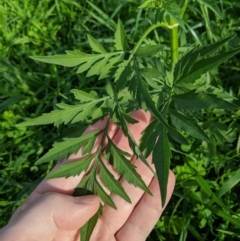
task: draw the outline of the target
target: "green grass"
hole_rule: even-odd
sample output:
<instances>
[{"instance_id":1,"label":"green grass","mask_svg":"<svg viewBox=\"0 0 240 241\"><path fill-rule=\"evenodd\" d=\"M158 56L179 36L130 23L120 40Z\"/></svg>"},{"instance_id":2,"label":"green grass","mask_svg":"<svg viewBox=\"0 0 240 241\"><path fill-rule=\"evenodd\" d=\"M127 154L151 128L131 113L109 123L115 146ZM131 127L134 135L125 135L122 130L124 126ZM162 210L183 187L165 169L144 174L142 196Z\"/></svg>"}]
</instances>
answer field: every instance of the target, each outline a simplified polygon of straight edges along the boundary
<instances>
[{"instance_id":1,"label":"green grass","mask_svg":"<svg viewBox=\"0 0 240 241\"><path fill-rule=\"evenodd\" d=\"M66 0L13 1L1 0L0 5L0 143L0 226L5 226L12 213L22 202L51 168L53 163L35 166L34 162L44 153L48 150L61 133L61 128L55 128L51 126L24 128L15 128L16 124L29 118L37 117L42 113L51 111L56 108L55 104L70 98L69 89L78 88L83 90L98 89L103 85L104 80L99 81L95 78L86 78L83 74L75 75L76 69L59 67L33 61L28 56L60 54L67 50L77 49L88 51L87 36L88 32L98 40L107 48L112 41L116 24L120 16L131 42L135 43L143 32L149 25L147 18L149 14L135 8L133 3L111 0L82 1ZM214 123L207 134L215 141L211 144L194 140L187 146L178 146L172 160L171 167L177 177L176 188L170 203L148 239L149 241L158 240L184 241L189 240L212 240L216 241L240 239L239 225L233 223L235 219L240 223L239 185L240 177L240 124L239 120L240 112L218 110L213 112L206 111L202 120L203 128L209 120ZM187 27L187 32L180 31L180 47L185 47L193 43L200 45L217 41L222 38L234 34L238 35L225 48L231 49L235 46L240 46L239 36L240 24L240 4L236 1L223 0L218 3L219 9L223 12L224 20L215 17L212 12L191 3L191 8L185 16ZM227 62L208 74L209 82L203 88L209 88L210 82L217 93L222 88L226 100L234 98L239 105L239 95L240 63L238 54ZM157 30L149 37L157 39L158 43L168 43L168 33L164 30Z\"/></svg>"}]
</instances>

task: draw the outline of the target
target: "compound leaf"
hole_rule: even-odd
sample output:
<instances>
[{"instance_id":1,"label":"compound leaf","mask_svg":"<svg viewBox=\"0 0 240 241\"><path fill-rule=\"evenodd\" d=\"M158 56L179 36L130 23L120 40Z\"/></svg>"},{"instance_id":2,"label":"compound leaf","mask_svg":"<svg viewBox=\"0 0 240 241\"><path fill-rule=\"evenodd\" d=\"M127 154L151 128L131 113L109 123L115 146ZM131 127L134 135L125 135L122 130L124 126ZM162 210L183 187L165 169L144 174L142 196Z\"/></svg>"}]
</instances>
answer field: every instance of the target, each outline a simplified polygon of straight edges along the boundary
<instances>
[{"instance_id":1,"label":"compound leaf","mask_svg":"<svg viewBox=\"0 0 240 241\"><path fill-rule=\"evenodd\" d=\"M212 44L195 49L190 50L190 51L183 56L176 64L175 68L174 69L174 79L176 83L181 77L182 76L187 76L187 75L191 70L195 62L201 57L207 57L207 55L211 55L221 48L221 47L234 37L236 36L230 36Z\"/></svg>"},{"instance_id":2,"label":"compound leaf","mask_svg":"<svg viewBox=\"0 0 240 241\"><path fill-rule=\"evenodd\" d=\"M182 94L176 95L173 97L174 103L175 108L183 111L187 110L194 111L198 111L204 109L234 109L238 108L237 106L231 103L217 97L216 95L199 92L196 92L196 90L192 90L192 91Z\"/></svg>"},{"instance_id":3,"label":"compound leaf","mask_svg":"<svg viewBox=\"0 0 240 241\"><path fill-rule=\"evenodd\" d=\"M46 179L57 178L61 177L65 177L67 178L71 176L77 176L81 174L82 172L87 170L89 166L93 159L94 159L95 155L90 155L86 157L84 157L80 160L78 160L71 162L67 163L63 165L59 168L49 173L46 177Z\"/></svg>"},{"instance_id":4,"label":"compound leaf","mask_svg":"<svg viewBox=\"0 0 240 241\"><path fill-rule=\"evenodd\" d=\"M239 48L220 54L210 57L199 60L195 62L190 71L187 75L183 75L178 79L177 83L182 82L193 82L197 79L200 78L201 75L214 68L218 66L227 60L235 55L239 52L240 52L240 48Z\"/></svg>"},{"instance_id":5,"label":"compound leaf","mask_svg":"<svg viewBox=\"0 0 240 241\"><path fill-rule=\"evenodd\" d=\"M113 165L114 167L120 175L122 175L124 179L135 186L140 188L151 195L151 193L150 191L135 169L135 166L125 157L126 153L121 150L117 147L111 142L110 146L112 155L113 155Z\"/></svg>"},{"instance_id":6,"label":"compound leaf","mask_svg":"<svg viewBox=\"0 0 240 241\"><path fill-rule=\"evenodd\" d=\"M210 142L210 140L208 137L198 124L197 124L191 119L185 116L174 110L170 109L169 110L171 120L176 129L180 130L184 130L187 134L198 139L205 141Z\"/></svg>"},{"instance_id":7,"label":"compound leaf","mask_svg":"<svg viewBox=\"0 0 240 241\"><path fill-rule=\"evenodd\" d=\"M52 148L43 156L35 163L37 165L54 160L58 160L62 158L66 158L73 154L77 153L80 148L85 144L92 138L96 138L97 136L101 131L97 131L90 133L77 138L67 138L63 139L63 141L58 143L54 143Z\"/></svg>"},{"instance_id":8,"label":"compound leaf","mask_svg":"<svg viewBox=\"0 0 240 241\"><path fill-rule=\"evenodd\" d=\"M99 175L103 183L111 192L116 194L118 195L128 202L131 203L131 201L129 197L123 188L120 182L116 180L112 174L110 172L105 166L103 162L101 160L101 163Z\"/></svg>"}]
</instances>

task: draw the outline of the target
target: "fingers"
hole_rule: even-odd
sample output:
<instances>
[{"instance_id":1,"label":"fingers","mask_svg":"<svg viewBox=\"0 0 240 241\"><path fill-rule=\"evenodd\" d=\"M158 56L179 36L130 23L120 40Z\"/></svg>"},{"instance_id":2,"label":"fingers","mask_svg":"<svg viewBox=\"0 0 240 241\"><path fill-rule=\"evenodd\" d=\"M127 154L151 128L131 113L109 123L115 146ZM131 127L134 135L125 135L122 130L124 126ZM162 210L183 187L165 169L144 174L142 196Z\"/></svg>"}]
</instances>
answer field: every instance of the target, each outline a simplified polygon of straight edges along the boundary
<instances>
[{"instance_id":1,"label":"fingers","mask_svg":"<svg viewBox=\"0 0 240 241\"><path fill-rule=\"evenodd\" d=\"M30 205L42 195L43 193L48 192L57 192L65 194L70 195L74 192L74 189L79 183L82 179L84 175L84 173L82 173L78 176L66 178L58 178L47 180L43 180L30 195L20 207L16 210L11 218L12 219L13 219L19 215L24 209ZM93 125L87 128L83 135L86 134L91 133L91 132L103 129L106 126L107 118L104 118L104 119L97 122ZM82 149L80 149L77 154L73 155L72 155L67 159L66 159L59 161L53 169L54 170L58 168L65 163L69 162L67 161L72 161L80 159L82 156ZM111 124L109 130L109 134L111 138L114 135L116 130L116 125ZM97 148L101 140L101 138L97 138L96 142L93 148L93 151Z\"/></svg>"},{"instance_id":2,"label":"fingers","mask_svg":"<svg viewBox=\"0 0 240 241\"><path fill-rule=\"evenodd\" d=\"M100 199L93 195L78 197L74 197L58 193L45 193L22 213L8 224L7 227L8 233L10 233L16 237L24 237L28 237L32 240L34 240L29 237L38 237L38 240L73 240L72 235L78 235L77 233L80 227L81 227L96 213L98 209L100 204ZM70 233L71 238L65 239Z\"/></svg>"},{"instance_id":3,"label":"fingers","mask_svg":"<svg viewBox=\"0 0 240 241\"><path fill-rule=\"evenodd\" d=\"M162 214L163 211L171 197L175 184L175 179L174 175L170 170L169 176L169 180L167 190L167 200L164 208L162 208L158 180L154 177L149 187L154 196L147 195L149 194L144 194L140 201L134 209L130 216L124 225L121 229L116 235L116 240L123 241L127 240L136 241L145 241L147 237L153 228L159 218Z\"/></svg>"},{"instance_id":4,"label":"fingers","mask_svg":"<svg viewBox=\"0 0 240 241\"><path fill-rule=\"evenodd\" d=\"M131 203L126 202L126 201L117 195L111 195L111 197L117 208L117 210L113 209L112 208L108 206L104 206L103 210L103 214L101 217L101 221L106 224L105 228L108 229L108 232L116 233L124 224L133 210L135 206L139 201L144 193L144 192L141 188L136 187L132 184L128 183L125 179L121 179L120 181L124 190L125 190L129 197L131 201ZM137 168L136 169L140 176L147 186L151 183L153 176L152 172L150 170L141 160L134 158L132 162ZM147 162L151 163L151 157L149 157ZM115 222L112 222L112 217L114 217Z\"/></svg>"}]
</instances>

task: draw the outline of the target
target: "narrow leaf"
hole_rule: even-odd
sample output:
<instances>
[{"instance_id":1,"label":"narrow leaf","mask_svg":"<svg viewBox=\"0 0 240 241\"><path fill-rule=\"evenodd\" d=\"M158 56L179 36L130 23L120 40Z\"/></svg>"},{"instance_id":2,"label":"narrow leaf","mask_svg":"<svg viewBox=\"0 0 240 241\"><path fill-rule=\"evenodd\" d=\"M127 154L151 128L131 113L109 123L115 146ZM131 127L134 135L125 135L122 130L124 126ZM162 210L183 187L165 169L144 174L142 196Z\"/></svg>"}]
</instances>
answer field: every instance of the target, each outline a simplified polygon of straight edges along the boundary
<instances>
[{"instance_id":1,"label":"narrow leaf","mask_svg":"<svg viewBox=\"0 0 240 241\"><path fill-rule=\"evenodd\" d=\"M121 64L120 63L117 70L114 76L115 78L116 86L116 90L118 91L124 88L127 82L131 79L132 75L131 60L131 59L123 61Z\"/></svg>"},{"instance_id":2,"label":"narrow leaf","mask_svg":"<svg viewBox=\"0 0 240 241\"><path fill-rule=\"evenodd\" d=\"M216 196L219 197L220 197L227 193L227 192L231 191L232 188L238 184L239 184L240 180L240 169L238 169L238 171L233 175L225 182L223 184L219 190L217 191Z\"/></svg>"},{"instance_id":3,"label":"narrow leaf","mask_svg":"<svg viewBox=\"0 0 240 241\"><path fill-rule=\"evenodd\" d=\"M171 127L168 132L169 135L177 142L183 145L189 145L189 143L185 137L179 132L175 129Z\"/></svg>"},{"instance_id":4,"label":"narrow leaf","mask_svg":"<svg viewBox=\"0 0 240 241\"><path fill-rule=\"evenodd\" d=\"M121 20L119 18L118 22L117 27L115 34L115 42L116 50L126 51L127 37L123 27Z\"/></svg>"},{"instance_id":5,"label":"narrow leaf","mask_svg":"<svg viewBox=\"0 0 240 241\"><path fill-rule=\"evenodd\" d=\"M212 0L198 0L199 3L205 5L215 13L215 15L221 19L223 19L223 15L220 10L217 4Z\"/></svg>"},{"instance_id":6,"label":"narrow leaf","mask_svg":"<svg viewBox=\"0 0 240 241\"><path fill-rule=\"evenodd\" d=\"M74 94L75 98L81 101L82 103L90 101L96 100L97 98L89 93L83 91L78 89L73 89L69 91Z\"/></svg>"},{"instance_id":7,"label":"narrow leaf","mask_svg":"<svg viewBox=\"0 0 240 241\"><path fill-rule=\"evenodd\" d=\"M187 165L191 171L194 175L195 176L194 178L197 182L201 188L209 198L210 198L215 202L221 207L224 209L229 210L227 211L233 212L223 203L221 199L216 196L212 191L209 185L208 184L201 175L198 174L197 170L193 167L191 166L189 162L186 162ZM211 200L210 202L212 203Z\"/></svg>"},{"instance_id":8,"label":"narrow leaf","mask_svg":"<svg viewBox=\"0 0 240 241\"><path fill-rule=\"evenodd\" d=\"M101 53L105 54L103 53L107 53L103 46L95 39L90 35L87 35L88 39L88 41L91 47L93 52Z\"/></svg>"},{"instance_id":9,"label":"narrow leaf","mask_svg":"<svg viewBox=\"0 0 240 241\"><path fill-rule=\"evenodd\" d=\"M92 150L96 140L94 139L96 138L91 138L87 143L87 144L83 146L82 154L84 155L90 153Z\"/></svg>"},{"instance_id":10,"label":"narrow leaf","mask_svg":"<svg viewBox=\"0 0 240 241\"><path fill-rule=\"evenodd\" d=\"M163 49L163 46L159 45L146 45L146 46L139 48L135 54L136 56L143 57L153 56L157 54L159 51Z\"/></svg>"},{"instance_id":11,"label":"narrow leaf","mask_svg":"<svg viewBox=\"0 0 240 241\"><path fill-rule=\"evenodd\" d=\"M117 209L116 205L115 204L112 200L110 196L111 195L108 195L97 181L95 183L96 191L98 195L104 203L115 209Z\"/></svg>"},{"instance_id":12,"label":"narrow leaf","mask_svg":"<svg viewBox=\"0 0 240 241\"><path fill-rule=\"evenodd\" d=\"M115 179L114 177L105 166L103 162L101 161L100 171L99 175L104 185L108 188L111 193L114 193L118 195L128 202L131 203L131 201L129 197L123 188L120 182Z\"/></svg>"},{"instance_id":13,"label":"narrow leaf","mask_svg":"<svg viewBox=\"0 0 240 241\"><path fill-rule=\"evenodd\" d=\"M73 161L63 165L59 168L49 173L46 177L46 179L50 179L54 178L65 177L67 178L71 176L77 176L81 174L82 172L87 170L95 155L90 155L86 157L84 157L80 160Z\"/></svg>"},{"instance_id":14,"label":"narrow leaf","mask_svg":"<svg viewBox=\"0 0 240 241\"><path fill-rule=\"evenodd\" d=\"M141 151L145 151L145 157L148 157L151 153L156 143L157 138L159 135L158 131L157 133L157 128L159 125L159 121L156 119L154 119L144 130L141 134L140 144L139 146Z\"/></svg>"},{"instance_id":15,"label":"narrow leaf","mask_svg":"<svg viewBox=\"0 0 240 241\"><path fill-rule=\"evenodd\" d=\"M171 120L176 129L183 130L189 135L198 139L209 142L211 141L199 125L197 124L191 119L175 111L176 110L169 109Z\"/></svg>"},{"instance_id":16,"label":"narrow leaf","mask_svg":"<svg viewBox=\"0 0 240 241\"><path fill-rule=\"evenodd\" d=\"M112 143L111 144L111 150L113 157L114 162L113 163L114 168L116 169L119 174L123 176L124 179L135 186L140 188L151 195L151 193L150 191L140 176L135 169L136 168L125 156L125 152L124 152L118 148Z\"/></svg>"},{"instance_id":17,"label":"narrow leaf","mask_svg":"<svg viewBox=\"0 0 240 241\"><path fill-rule=\"evenodd\" d=\"M156 171L159 182L160 189L162 202L162 207L165 205L167 193L167 188L169 172L170 164L171 152L169 142L167 136L167 132L166 127L161 124L160 124L158 128L158 130L159 136L155 146L154 147L152 156L152 160L155 166Z\"/></svg>"},{"instance_id":18,"label":"narrow leaf","mask_svg":"<svg viewBox=\"0 0 240 241\"><path fill-rule=\"evenodd\" d=\"M137 93L137 98L141 105L144 110L147 110L151 112L153 116L154 116L162 123L168 128L169 127L168 125L161 114L157 109L155 106L155 105L149 94L149 93L144 85L144 84L141 78L140 77Z\"/></svg>"},{"instance_id":19,"label":"narrow leaf","mask_svg":"<svg viewBox=\"0 0 240 241\"><path fill-rule=\"evenodd\" d=\"M98 210L88 221L82 228L81 226L80 233L81 241L89 241L91 237L93 231L97 223L97 221L102 211L102 207L101 204Z\"/></svg>"}]
</instances>

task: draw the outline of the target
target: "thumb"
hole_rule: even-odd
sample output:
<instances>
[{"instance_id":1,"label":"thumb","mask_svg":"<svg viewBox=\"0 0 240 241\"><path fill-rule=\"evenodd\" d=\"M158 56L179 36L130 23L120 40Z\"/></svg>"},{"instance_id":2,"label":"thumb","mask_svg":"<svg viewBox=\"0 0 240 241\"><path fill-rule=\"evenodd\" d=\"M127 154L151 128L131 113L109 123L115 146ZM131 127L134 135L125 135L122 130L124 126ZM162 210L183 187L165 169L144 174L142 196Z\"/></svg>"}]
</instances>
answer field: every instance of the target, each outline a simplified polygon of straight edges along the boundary
<instances>
[{"instance_id":1,"label":"thumb","mask_svg":"<svg viewBox=\"0 0 240 241\"><path fill-rule=\"evenodd\" d=\"M45 193L37 200L33 204L28 207L18 216L9 223L6 228L16 235L24 236L24 230L27 236L36 237L43 240L53 240L59 231L64 230L64 231L77 230L81 227L96 213L98 209L100 204L100 200L97 196L91 195L79 197L74 197L58 193Z\"/></svg>"}]
</instances>

